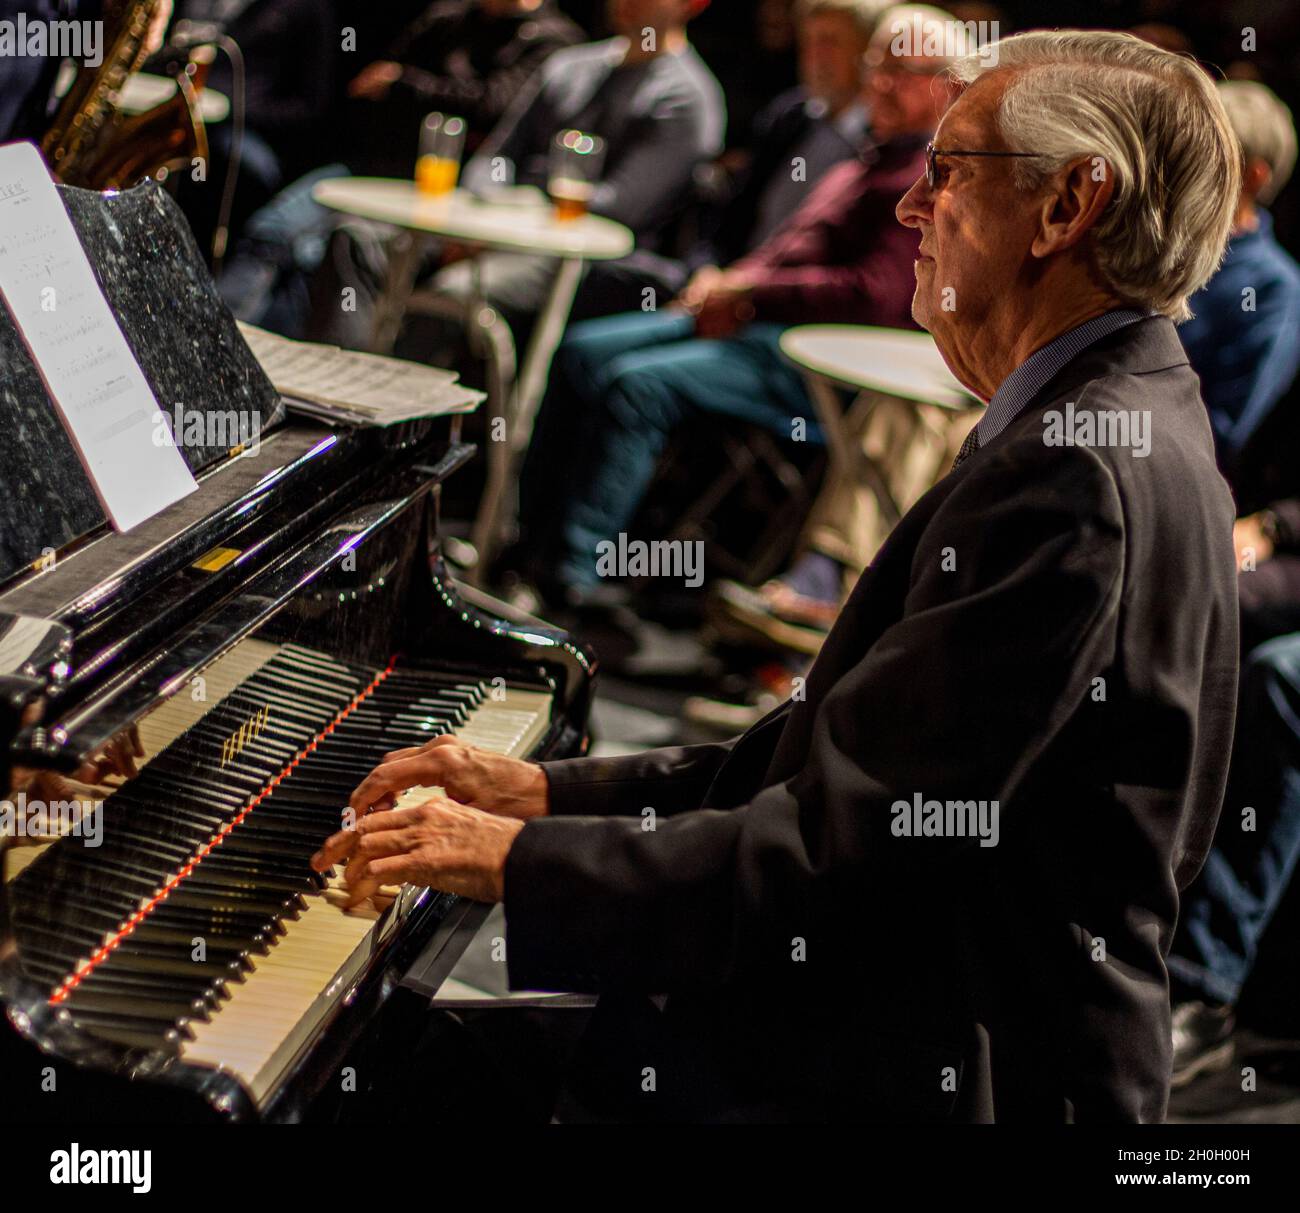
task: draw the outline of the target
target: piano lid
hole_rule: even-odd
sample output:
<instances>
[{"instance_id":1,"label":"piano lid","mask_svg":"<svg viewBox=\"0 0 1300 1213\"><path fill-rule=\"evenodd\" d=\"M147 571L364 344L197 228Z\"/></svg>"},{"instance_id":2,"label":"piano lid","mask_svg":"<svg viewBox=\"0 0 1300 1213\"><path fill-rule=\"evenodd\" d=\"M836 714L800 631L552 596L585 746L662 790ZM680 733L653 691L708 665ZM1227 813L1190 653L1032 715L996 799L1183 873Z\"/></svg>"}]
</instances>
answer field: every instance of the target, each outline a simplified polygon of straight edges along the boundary
<instances>
[{"instance_id":1,"label":"piano lid","mask_svg":"<svg viewBox=\"0 0 1300 1213\"><path fill-rule=\"evenodd\" d=\"M244 341L217 291L181 212L163 188L151 180L121 193L101 193L61 186L60 194L108 301L173 430L180 419L180 450L195 475L230 457L233 447L270 430L284 418L284 405ZM103 512L7 306L0 302L0 484L0 583L107 525Z\"/></svg>"}]
</instances>

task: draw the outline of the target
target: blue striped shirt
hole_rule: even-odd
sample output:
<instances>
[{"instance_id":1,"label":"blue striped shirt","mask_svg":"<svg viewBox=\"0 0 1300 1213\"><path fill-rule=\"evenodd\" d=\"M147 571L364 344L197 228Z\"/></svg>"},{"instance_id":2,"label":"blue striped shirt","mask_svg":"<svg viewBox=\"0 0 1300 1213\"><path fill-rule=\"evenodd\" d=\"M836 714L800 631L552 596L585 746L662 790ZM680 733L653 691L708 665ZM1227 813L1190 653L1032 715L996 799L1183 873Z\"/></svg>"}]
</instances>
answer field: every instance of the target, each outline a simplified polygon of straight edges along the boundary
<instances>
[{"instance_id":1,"label":"blue striped shirt","mask_svg":"<svg viewBox=\"0 0 1300 1213\"><path fill-rule=\"evenodd\" d=\"M1059 335L1037 350L1006 377L990 400L985 412L977 424L978 446L982 448L1006 428L1050 379L1077 356L1100 339L1121 328L1145 318L1149 314L1134 309L1120 308L1105 312Z\"/></svg>"}]
</instances>

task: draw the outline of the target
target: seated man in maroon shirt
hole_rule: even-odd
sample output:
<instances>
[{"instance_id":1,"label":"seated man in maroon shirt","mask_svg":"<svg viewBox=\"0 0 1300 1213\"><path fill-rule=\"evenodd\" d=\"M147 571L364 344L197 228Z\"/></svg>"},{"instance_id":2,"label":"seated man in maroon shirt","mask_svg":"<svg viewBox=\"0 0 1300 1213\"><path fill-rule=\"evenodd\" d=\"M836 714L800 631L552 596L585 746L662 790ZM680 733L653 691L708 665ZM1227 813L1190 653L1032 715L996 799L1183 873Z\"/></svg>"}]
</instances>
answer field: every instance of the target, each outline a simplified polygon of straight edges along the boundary
<instances>
[{"instance_id":1,"label":"seated man in maroon shirt","mask_svg":"<svg viewBox=\"0 0 1300 1213\"><path fill-rule=\"evenodd\" d=\"M551 386L540 413L521 482L521 517L525 533L516 551L527 555L525 572L548 598L578 597L599 583L598 553L630 525L670 433L694 415L707 413L758 424L789 440L794 418L809 418L812 411L799 372L779 354L779 336L792 323L839 322L909 327L917 237L894 218L895 203L924 170L924 147L947 100L947 87L939 77L949 61L941 56L890 57L890 88L871 91L873 149L828 171L811 189L805 204L761 246L725 270L701 270L674 304L658 313L632 313L574 325L557 354ZM887 47L896 8L881 15L876 36Z\"/></svg>"}]
</instances>

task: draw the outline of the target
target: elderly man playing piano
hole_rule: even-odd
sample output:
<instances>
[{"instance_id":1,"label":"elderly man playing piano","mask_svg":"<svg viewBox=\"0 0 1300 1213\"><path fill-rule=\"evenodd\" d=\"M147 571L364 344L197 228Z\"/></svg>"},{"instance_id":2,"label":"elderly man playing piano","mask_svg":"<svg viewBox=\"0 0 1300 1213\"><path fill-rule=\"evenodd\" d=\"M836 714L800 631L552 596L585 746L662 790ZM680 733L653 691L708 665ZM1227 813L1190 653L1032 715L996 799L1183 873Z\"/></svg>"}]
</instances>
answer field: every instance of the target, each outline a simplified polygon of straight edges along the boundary
<instances>
[{"instance_id":1,"label":"elderly man playing piano","mask_svg":"<svg viewBox=\"0 0 1300 1213\"><path fill-rule=\"evenodd\" d=\"M1166 956L1183 889L1203 862L1221 804L1237 674L1233 504L1215 466L1209 422L1173 325L1220 261L1232 221L1240 154L1212 82L1195 63L1118 33L1068 32L1019 34L956 66L963 89L942 120L923 176L898 205L898 219L921 233L913 308L957 376L990 404L952 471L903 518L849 599L807 679L806 692L730 743L528 766L445 741L394 754L359 786L351 804L370 815L326 842L316 866L344 861L356 896L398 880L504 902L513 985L601 994L556 1114L562 1119L1152 1122L1164 1117L1171 1061ZM409 785L440 785L448 795L396 812L390 799Z\"/></svg>"}]
</instances>

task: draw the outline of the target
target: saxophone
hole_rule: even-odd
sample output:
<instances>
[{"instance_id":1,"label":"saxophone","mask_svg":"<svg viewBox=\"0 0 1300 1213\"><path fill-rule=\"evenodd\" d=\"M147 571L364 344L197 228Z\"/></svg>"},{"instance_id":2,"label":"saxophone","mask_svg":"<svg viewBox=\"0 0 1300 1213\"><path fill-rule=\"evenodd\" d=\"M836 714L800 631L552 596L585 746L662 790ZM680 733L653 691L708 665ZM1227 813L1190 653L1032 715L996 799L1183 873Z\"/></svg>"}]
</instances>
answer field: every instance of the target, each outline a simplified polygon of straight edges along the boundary
<instances>
[{"instance_id":1,"label":"saxophone","mask_svg":"<svg viewBox=\"0 0 1300 1213\"><path fill-rule=\"evenodd\" d=\"M94 189L123 188L150 174L161 180L195 156L207 158L208 147L197 100L215 54L210 46L195 48L186 67L176 74L177 94L147 112L126 116L118 107L119 94L127 79L140 68L149 54L145 39L161 0L106 0L103 13L108 45L99 67L81 66L42 140L42 150L53 173L64 183Z\"/></svg>"}]
</instances>

